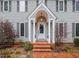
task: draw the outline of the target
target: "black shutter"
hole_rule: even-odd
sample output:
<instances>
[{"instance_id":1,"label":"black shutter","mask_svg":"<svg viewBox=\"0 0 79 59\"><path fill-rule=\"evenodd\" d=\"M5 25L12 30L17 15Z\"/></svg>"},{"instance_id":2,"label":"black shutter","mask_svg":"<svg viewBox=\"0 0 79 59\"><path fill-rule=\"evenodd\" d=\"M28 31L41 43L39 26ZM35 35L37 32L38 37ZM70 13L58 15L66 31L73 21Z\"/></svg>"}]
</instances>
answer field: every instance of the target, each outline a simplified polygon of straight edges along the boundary
<instances>
[{"instance_id":1,"label":"black shutter","mask_svg":"<svg viewBox=\"0 0 79 59\"><path fill-rule=\"evenodd\" d=\"M39 0L36 0L37 6L39 5Z\"/></svg>"},{"instance_id":2,"label":"black shutter","mask_svg":"<svg viewBox=\"0 0 79 59\"><path fill-rule=\"evenodd\" d=\"M58 23L56 23L55 26L55 39L57 43L58 35Z\"/></svg>"},{"instance_id":3,"label":"black shutter","mask_svg":"<svg viewBox=\"0 0 79 59\"><path fill-rule=\"evenodd\" d=\"M75 9L75 0L72 0L72 4L73 8L72 7L74 13Z\"/></svg>"},{"instance_id":4,"label":"black shutter","mask_svg":"<svg viewBox=\"0 0 79 59\"><path fill-rule=\"evenodd\" d=\"M19 23L17 23L17 36L18 38L20 33L19 32Z\"/></svg>"},{"instance_id":5,"label":"black shutter","mask_svg":"<svg viewBox=\"0 0 79 59\"><path fill-rule=\"evenodd\" d=\"M25 37L28 37L28 23L25 23Z\"/></svg>"},{"instance_id":6,"label":"black shutter","mask_svg":"<svg viewBox=\"0 0 79 59\"><path fill-rule=\"evenodd\" d=\"M17 1L17 12L19 12L19 1Z\"/></svg>"},{"instance_id":7,"label":"black shutter","mask_svg":"<svg viewBox=\"0 0 79 59\"><path fill-rule=\"evenodd\" d=\"M68 37L67 36L67 23L64 23L64 38Z\"/></svg>"},{"instance_id":8,"label":"black shutter","mask_svg":"<svg viewBox=\"0 0 79 59\"><path fill-rule=\"evenodd\" d=\"M74 33L75 29L75 23L72 23L72 37L75 37L75 31Z\"/></svg>"},{"instance_id":9,"label":"black shutter","mask_svg":"<svg viewBox=\"0 0 79 59\"><path fill-rule=\"evenodd\" d=\"M47 7L47 0L45 0L45 4Z\"/></svg>"},{"instance_id":10,"label":"black shutter","mask_svg":"<svg viewBox=\"0 0 79 59\"><path fill-rule=\"evenodd\" d=\"M25 1L25 10L27 13L28 9L28 1Z\"/></svg>"},{"instance_id":11,"label":"black shutter","mask_svg":"<svg viewBox=\"0 0 79 59\"><path fill-rule=\"evenodd\" d=\"M66 13L67 9L67 0L64 0L64 10Z\"/></svg>"},{"instance_id":12,"label":"black shutter","mask_svg":"<svg viewBox=\"0 0 79 59\"><path fill-rule=\"evenodd\" d=\"M3 1L1 1L1 12L3 12Z\"/></svg>"},{"instance_id":13,"label":"black shutter","mask_svg":"<svg viewBox=\"0 0 79 59\"><path fill-rule=\"evenodd\" d=\"M58 12L58 0L56 0L56 12Z\"/></svg>"},{"instance_id":14,"label":"black shutter","mask_svg":"<svg viewBox=\"0 0 79 59\"><path fill-rule=\"evenodd\" d=\"M11 12L11 1L9 1L9 12Z\"/></svg>"}]
</instances>

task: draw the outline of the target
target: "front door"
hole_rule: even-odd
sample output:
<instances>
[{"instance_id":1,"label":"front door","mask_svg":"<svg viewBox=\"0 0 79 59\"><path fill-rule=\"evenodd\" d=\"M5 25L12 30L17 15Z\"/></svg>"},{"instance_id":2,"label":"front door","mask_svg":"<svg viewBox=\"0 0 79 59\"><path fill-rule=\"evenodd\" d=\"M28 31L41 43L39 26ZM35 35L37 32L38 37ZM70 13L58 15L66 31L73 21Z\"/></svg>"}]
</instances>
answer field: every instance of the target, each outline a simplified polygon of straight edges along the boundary
<instances>
[{"instance_id":1,"label":"front door","mask_svg":"<svg viewBox=\"0 0 79 59\"><path fill-rule=\"evenodd\" d=\"M38 39L45 39L45 23L44 22L40 22L38 28Z\"/></svg>"}]
</instances>

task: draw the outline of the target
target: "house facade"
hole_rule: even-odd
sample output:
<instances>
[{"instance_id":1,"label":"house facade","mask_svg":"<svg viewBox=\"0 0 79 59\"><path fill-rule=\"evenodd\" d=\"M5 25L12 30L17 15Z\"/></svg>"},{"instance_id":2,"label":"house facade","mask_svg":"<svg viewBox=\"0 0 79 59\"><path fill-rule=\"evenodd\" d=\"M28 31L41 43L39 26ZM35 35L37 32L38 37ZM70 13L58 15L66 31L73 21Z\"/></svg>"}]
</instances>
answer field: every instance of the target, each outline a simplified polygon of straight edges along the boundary
<instances>
[{"instance_id":1,"label":"house facade","mask_svg":"<svg viewBox=\"0 0 79 59\"><path fill-rule=\"evenodd\" d=\"M62 37L62 42L68 43L72 43L74 38L77 37L79 37L79 0L0 0L0 20L7 20L11 22L12 23L15 30L16 38L21 39L25 41L35 42L40 41L46 41L50 43L55 43L57 39L57 35L63 36Z\"/></svg>"}]
</instances>

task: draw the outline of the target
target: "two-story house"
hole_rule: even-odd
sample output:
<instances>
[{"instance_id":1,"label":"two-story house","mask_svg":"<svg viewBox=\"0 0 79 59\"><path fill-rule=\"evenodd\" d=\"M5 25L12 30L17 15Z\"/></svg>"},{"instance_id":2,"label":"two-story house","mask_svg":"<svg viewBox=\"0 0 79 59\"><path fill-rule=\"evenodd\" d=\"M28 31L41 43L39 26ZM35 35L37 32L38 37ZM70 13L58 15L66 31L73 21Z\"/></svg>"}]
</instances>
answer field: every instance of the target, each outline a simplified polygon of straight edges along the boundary
<instances>
[{"instance_id":1,"label":"two-story house","mask_svg":"<svg viewBox=\"0 0 79 59\"><path fill-rule=\"evenodd\" d=\"M12 23L17 35L17 38L19 38L25 41L27 41L36 42L37 40L40 41L44 41L44 40L50 43L55 43L56 41L57 36L56 36L57 34L62 36L62 42L68 43L72 43L74 38L77 37L79 37L79 0L0 0L0 20L8 20Z\"/></svg>"}]
</instances>

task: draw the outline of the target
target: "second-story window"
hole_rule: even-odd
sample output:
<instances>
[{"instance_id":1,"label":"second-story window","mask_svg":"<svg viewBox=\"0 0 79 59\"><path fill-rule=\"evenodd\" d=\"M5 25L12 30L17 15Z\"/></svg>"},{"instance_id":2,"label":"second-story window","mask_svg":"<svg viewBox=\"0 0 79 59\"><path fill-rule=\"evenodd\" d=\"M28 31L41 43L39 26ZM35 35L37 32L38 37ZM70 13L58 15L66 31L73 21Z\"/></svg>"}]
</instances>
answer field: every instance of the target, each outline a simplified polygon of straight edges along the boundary
<instances>
[{"instance_id":1,"label":"second-story window","mask_svg":"<svg viewBox=\"0 0 79 59\"><path fill-rule=\"evenodd\" d=\"M19 12L23 12L27 11L28 7L28 5L27 1L17 1L17 11Z\"/></svg>"},{"instance_id":2,"label":"second-story window","mask_svg":"<svg viewBox=\"0 0 79 59\"><path fill-rule=\"evenodd\" d=\"M8 11L8 1L4 1L4 11Z\"/></svg>"},{"instance_id":3,"label":"second-story window","mask_svg":"<svg viewBox=\"0 0 79 59\"><path fill-rule=\"evenodd\" d=\"M59 11L67 11L67 0L56 0L56 9L57 13Z\"/></svg>"},{"instance_id":4,"label":"second-story window","mask_svg":"<svg viewBox=\"0 0 79 59\"><path fill-rule=\"evenodd\" d=\"M74 11L79 11L79 0L72 0L73 10Z\"/></svg>"},{"instance_id":5,"label":"second-story window","mask_svg":"<svg viewBox=\"0 0 79 59\"><path fill-rule=\"evenodd\" d=\"M25 1L20 1L19 4L20 9L19 7L20 11L19 9L20 12L25 12Z\"/></svg>"},{"instance_id":6,"label":"second-story window","mask_svg":"<svg viewBox=\"0 0 79 59\"><path fill-rule=\"evenodd\" d=\"M79 0L76 0L76 11L79 11Z\"/></svg>"},{"instance_id":7,"label":"second-story window","mask_svg":"<svg viewBox=\"0 0 79 59\"><path fill-rule=\"evenodd\" d=\"M63 1L59 1L59 10L62 11L63 11Z\"/></svg>"},{"instance_id":8,"label":"second-story window","mask_svg":"<svg viewBox=\"0 0 79 59\"><path fill-rule=\"evenodd\" d=\"M8 1L1 1L1 12L5 11L9 11L10 13L11 9L11 1L10 0Z\"/></svg>"},{"instance_id":9,"label":"second-story window","mask_svg":"<svg viewBox=\"0 0 79 59\"><path fill-rule=\"evenodd\" d=\"M64 0L59 0L59 4L58 2L59 7L59 11L64 11Z\"/></svg>"}]
</instances>

